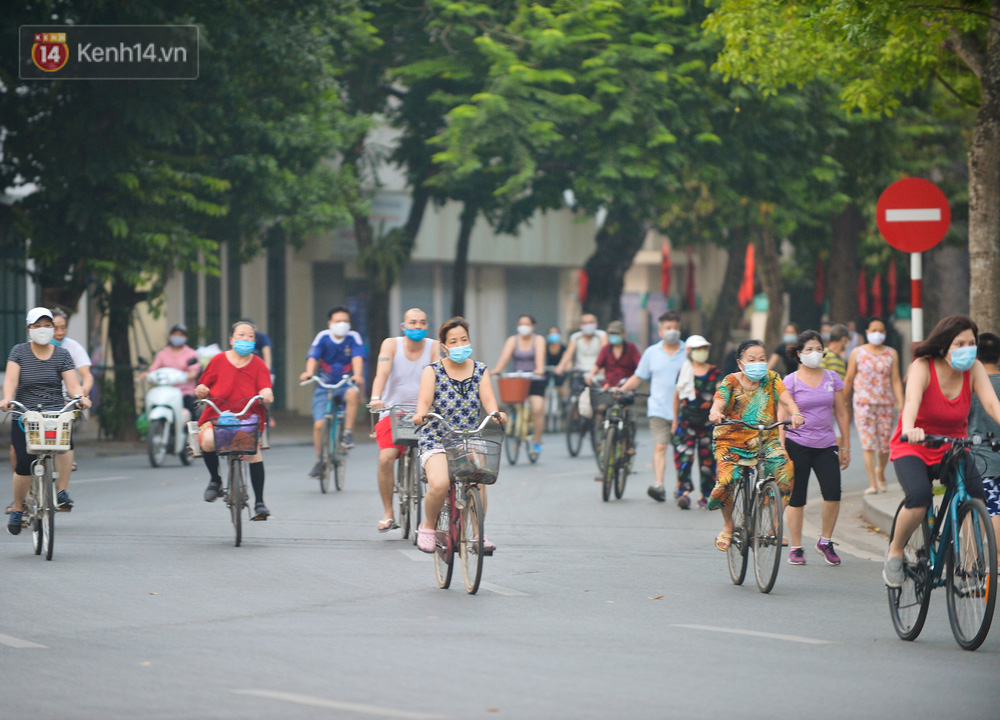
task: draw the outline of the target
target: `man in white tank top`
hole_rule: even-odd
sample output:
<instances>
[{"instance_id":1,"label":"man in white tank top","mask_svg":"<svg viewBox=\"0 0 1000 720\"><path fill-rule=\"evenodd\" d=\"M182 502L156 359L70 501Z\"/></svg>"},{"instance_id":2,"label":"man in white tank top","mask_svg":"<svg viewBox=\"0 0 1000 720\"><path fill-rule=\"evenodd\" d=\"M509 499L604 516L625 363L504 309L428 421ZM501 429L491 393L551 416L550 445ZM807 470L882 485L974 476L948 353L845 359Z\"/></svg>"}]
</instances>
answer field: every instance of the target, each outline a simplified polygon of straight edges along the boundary
<instances>
[{"instance_id":1,"label":"man in white tank top","mask_svg":"<svg viewBox=\"0 0 1000 720\"><path fill-rule=\"evenodd\" d=\"M423 369L440 358L439 341L427 337L428 322L426 313L418 308L412 308L406 311L401 327L404 335L385 339L378 354L376 375L372 383L371 409L376 411L391 405L416 405ZM393 504L394 462L406 449L392 444L391 422L388 414L384 413L374 428L379 449L378 464L378 485L384 508L383 518L378 524L378 532L387 532L395 527Z\"/></svg>"}]
</instances>

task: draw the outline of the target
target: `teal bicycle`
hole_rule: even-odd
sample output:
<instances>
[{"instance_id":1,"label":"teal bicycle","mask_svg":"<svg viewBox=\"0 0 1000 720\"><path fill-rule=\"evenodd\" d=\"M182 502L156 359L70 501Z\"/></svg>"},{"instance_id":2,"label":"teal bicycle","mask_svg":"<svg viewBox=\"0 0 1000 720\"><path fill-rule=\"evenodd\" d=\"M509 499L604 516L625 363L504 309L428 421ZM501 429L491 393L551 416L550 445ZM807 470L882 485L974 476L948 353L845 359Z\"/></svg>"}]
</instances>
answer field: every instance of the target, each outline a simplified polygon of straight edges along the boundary
<instances>
[{"instance_id":1,"label":"teal bicycle","mask_svg":"<svg viewBox=\"0 0 1000 720\"><path fill-rule=\"evenodd\" d=\"M993 528L985 505L981 500L970 497L965 486L965 457L969 447L986 444L994 451L1000 450L1000 441L978 437L962 438L928 435L923 442L931 446L952 445L942 460L941 482L944 487L944 495L937 513L929 506L926 517L906 542L903 558L904 581L899 588L888 588L888 600L892 622L899 637L908 641L915 640L923 629L932 589L945 586L950 627L958 644L966 650L975 650L984 642L990 629L996 600L997 582L997 551ZM890 541L896 532L894 518Z\"/></svg>"},{"instance_id":2,"label":"teal bicycle","mask_svg":"<svg viewBox=\"0 0 1000 720\"><path fill-rule=\"evenodd\" d=\"M351 375L344 375L337 384L326 384L320 377L314 376L299 385L303 386L314 383L327 390L327 402L322 426L321 437L325 439L321 447L320 461L322 465L319 478L321 492L325 494L329 489L331 476L336 490L341 491L345 482L348 451L343 442L345 419L345 407L343 402L338 402L335 407L333 392L344 386L355 387Z\"/></svg>"}]
</instances>

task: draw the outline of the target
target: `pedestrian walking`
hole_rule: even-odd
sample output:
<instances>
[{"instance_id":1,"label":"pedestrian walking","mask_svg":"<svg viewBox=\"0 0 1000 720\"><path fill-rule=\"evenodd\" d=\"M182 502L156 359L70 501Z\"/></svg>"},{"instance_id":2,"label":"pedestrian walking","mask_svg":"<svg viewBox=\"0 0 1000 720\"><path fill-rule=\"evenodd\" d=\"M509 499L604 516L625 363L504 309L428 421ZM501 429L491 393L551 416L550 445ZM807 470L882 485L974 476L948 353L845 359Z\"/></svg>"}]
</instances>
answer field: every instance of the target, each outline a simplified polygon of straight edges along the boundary
<instances>
[{"instance_id":1,"label":"pedestrian walking","mask_svg":"<svg viewBox=\"0 0 1000 720\"><path fill-rule=\"evenodd\" d=\"M689 509L691 502L690 495L694 490L694 479L697 474L700 497L697 503L699 508L706 508L716 481L715 463L711 438L712 426L708 419L714 396L722 376L721 370L707 361L711 345L702 335L692 335L685 342L687 360L680 369L674 396L674 419L672 425L674 460L680 493L676 501L680 509Z\"/></svg>"},{"instance_id":2,"label":"pedestrian walking","mask_svg":"<svg viewBox=\"0 0 1000 720\"><path fill-rule=\"evenodd\" d=\"M798 359L792 357L788 350L796 344L799 333L798 326L794 323L787 323L785 326L781 344L774 349L768 361L767 368L770 371L775 371L780 373L783 368L786 373L792 373L798 369Z\"/></svg>"},{"instance_id":3,"label":"pedestrian walking","mask_svg":"<svg viewBox=\"0 0 1000 720\"><path fill-rule=\"evenodd\" d=\"M850 338L849 328L842 324L832 325L829 335L829 339L823 338L825 347L820 365L823 370L834 370L844 381L847 373L847 361L846 348Z\"/></svg>"},{"instance_id":4,"label":"pedestrian walking","mask_svg":"<svg viewBox=\"0 0 1000 720\"><path fill-rule=\"evenodd\" d=\"M993 452L989 446L982 445L971 448L971 452L976 458L977 466L983 468L983 486L986 497L987 509L991 517L996 536L1000 538L1000 455ZM995 392L1000 396L1000 337L992 333L980 333L978 340L978 359L983 363ZM976 435L985 436L990 433L996 438L1000 438L1000 425L989 416L978 396L973 396L969 417L968 436Z\"/></svg>"}]
</instances>

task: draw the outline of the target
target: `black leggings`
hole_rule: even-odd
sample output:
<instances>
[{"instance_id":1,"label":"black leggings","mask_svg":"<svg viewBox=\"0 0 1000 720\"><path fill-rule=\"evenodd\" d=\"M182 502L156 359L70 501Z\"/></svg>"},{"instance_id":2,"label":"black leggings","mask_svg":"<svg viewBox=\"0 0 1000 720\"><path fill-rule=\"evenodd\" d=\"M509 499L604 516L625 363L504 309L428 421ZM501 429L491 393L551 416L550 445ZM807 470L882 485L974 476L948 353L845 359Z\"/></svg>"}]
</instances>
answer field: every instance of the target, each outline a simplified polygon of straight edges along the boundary
<instances>
[{"instance_id":1,"label":"black leggings","mask_svg":"<svg viewBox=\"0 0 1000 720\"><path fill-rule=\"evenodd\" d=\"M26 436L15 416L11 421L11 443L14 449L15 465L14 473L23 476L31 476L31 466L37 456L27 452L26 443ZM71 437L70 448L73 449L72 435Z\"/></svg>"},{"instance_id":2,"label":"black leggings","mask_svg":"<svg viewBox=\"0 0 1000 720\"><path fill-rule=\"evenodd\" d=\"M794 507L802 507L806 506L807 489L810 472L815 472L824 501L837 502L841 501L841 474L838 447L813 448L797 444L793 440L786 438L785 448L794 467L794 481L789 506Z\"/></svg>"},{"instance_id":3,"label":"black leggings","mask_svg":"<svg viewBox=\"0 0 1000 720\"><path fill-rule=\"evenodd\" d=\"M921 458L914 456L903 456L892 461L897 478L905 493L904 504L906 508L926 508L931 506L933 496L932 489L932 481L940 478L941 464L927 465ZM986 501L983 485L973 457L970 452L964 452L965 468L965 485L970 496Z\"/></svg>"}]
</instances>

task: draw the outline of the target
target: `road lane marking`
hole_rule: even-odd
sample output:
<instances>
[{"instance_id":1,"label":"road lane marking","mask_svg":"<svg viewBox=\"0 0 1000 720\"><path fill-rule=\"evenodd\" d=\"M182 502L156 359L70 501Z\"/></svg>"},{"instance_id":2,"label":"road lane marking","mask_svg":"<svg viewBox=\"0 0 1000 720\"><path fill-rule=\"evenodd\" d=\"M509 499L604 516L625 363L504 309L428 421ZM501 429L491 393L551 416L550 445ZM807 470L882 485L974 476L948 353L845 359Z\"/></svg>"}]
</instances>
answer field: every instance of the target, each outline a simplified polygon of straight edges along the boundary
<instances>
[{"instance_id":1,"label":"road lane marking","mask_svg":"<svg viewBox=\"0 0 1000 720\"><path fill-rule=\"evenodd\" d=\"M808 644L835 644L831 641L792 635L746 630L731 628L726 628L694 624L674 624L670 627L676 627L713 632L742 635L756 637Z\"/></svg>"},{"instance_id":2,"label":"road lane marking","mask_svg":"<svg viewBox=\"0 0 1000 720\"><path fill-rule=\"evenodd\" d=\"M48 647L43 645L26 640L4 634L0 634L0 644L15 648L28 649L48 649Z\"/></svg>"},{"instance_id":3,"label":"road lane marking","mask_svg":"<svg viewBox=\"0 0 1000 720\"><path fill-rule=\"evenodd\" d=\"M939 222L941 219L941 208L911 208L909 209L887 209L885 212L887 222Z\"/></svg>"},{"instance_id":4,"label":"road lane marking","mask_svg":"<svg viewBox=\"0 0 1000 720\"><path fill-rule=\"evenodd\" d=\"M283 701L300 705L340 710L362 714L407 720L447 720L447 716L414 712L371 705L330 700L323 698L292 693L262 690L231 690L233 694L246 695Z\"/></svg>"},{"instance_id":5,"label":"road lane marking","mask_svg":"<svg viewBox=\"0 0 1000 720\"><path fill-rule=\"evenodd\" d=\"M487 582L480 582L480 587L489 591L502 595L516 597L527 597L528 594L520 591Z\"/></svg>"},{"instance_id":6,"label":"road lane marking","mask_svg":"<svg viewBox=\"0 0 1000 720\"><path fill-rule=\"evenodd\" d=\"M429 562L433 561L433 555L429 553L426 553L420 550L411 548L409 549L399 549L398 551L413 561L424 562Z\"/></svg>"}]
</instances>

